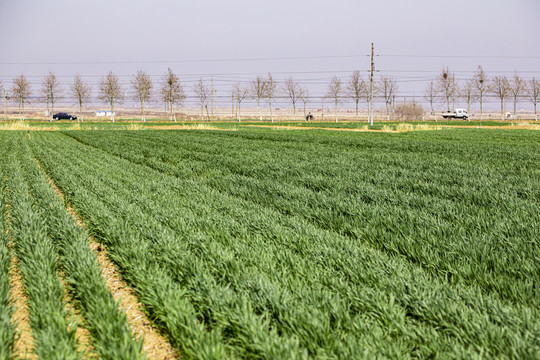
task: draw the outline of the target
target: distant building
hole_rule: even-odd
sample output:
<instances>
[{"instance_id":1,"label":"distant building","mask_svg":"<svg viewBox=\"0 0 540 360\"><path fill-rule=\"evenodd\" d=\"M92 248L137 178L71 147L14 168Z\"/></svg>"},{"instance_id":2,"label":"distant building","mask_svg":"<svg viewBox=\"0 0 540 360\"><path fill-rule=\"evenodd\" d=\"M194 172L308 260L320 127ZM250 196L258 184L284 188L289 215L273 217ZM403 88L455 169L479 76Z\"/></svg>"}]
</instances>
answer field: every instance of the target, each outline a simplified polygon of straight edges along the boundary
<instances>
[{"instance_id":1,"label":"distant building","mask_svg":"<svg viewBox=\"0 0 540 360\"><path fill-rule=\"evenodd\" d=\"M96 111L95 114L98 117L109 117L114 115L115 117L116 113L117 112L105 111Z\"/></svg>"}]
</instances>

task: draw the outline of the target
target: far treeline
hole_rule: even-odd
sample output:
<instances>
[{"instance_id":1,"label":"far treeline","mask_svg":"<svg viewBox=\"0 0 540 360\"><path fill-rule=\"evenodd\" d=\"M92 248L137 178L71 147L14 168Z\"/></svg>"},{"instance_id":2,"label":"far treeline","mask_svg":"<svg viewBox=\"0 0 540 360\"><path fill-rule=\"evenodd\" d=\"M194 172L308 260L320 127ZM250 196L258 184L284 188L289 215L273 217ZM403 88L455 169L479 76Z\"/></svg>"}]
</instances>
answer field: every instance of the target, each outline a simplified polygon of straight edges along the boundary
<instances>
[{"instance_id":1,"label":"far treeline","mask_svg":"<svg viewBox=\"0 0 540 360\"><path fill-rule=\"evenodd\" d=\"M425 90L424 98L430 106L431 114L435 113L434 104L442 104L448 110L455 108L456 100L466 101L469 114L471 104L479 103L480 119L483 120L484 111L483 107L488 97L495 98L500 102L502 121L505 117L506 103L510 99L513 103L513 113L515 118L517 103L526 99L533 104L535 120L538 121L537 104L540 97L540 81L534 78L526 81L516 73L510 79L505 76L489 77L479 65L472 77L464 82L456 82L455 75L446 67L430 82ZM306 106L311 100L308 89L290 77L280 84L268 72L267 76L258 75L246 85L239 82L233 85L231 90L232 108L232 115L240 121L240 113L241 103L248 98L256 100L259 117L262 121L261 102L266 102L269 107L271 120L273 121L272 100L280 97L289 98L293 108L293 119L296 119L297 106L301 104L306 116ZM146 121L145 104L157 97L163 102L170 120L176 121L175 106L181 106L186 98L186 93L177 75L169 68L160 83L160 88L156 90L150 75L141 69L131 79L131 97L141 104L141 120ZM331 99L335 109L336 122L338 121L338 105L346 100L354 102L357 121L360 101L367 103L368 112L374 106L369 79L364 79L358 71L354 71L346 81L334 76L330 81L325 97ZM114 107L125 99L125 92L120 83L117 75L111 71L100 80L98 98L111 107L111 119L114 123ZM12 88L7 91L0 81L0 92L4 93L5 107L9 98L18 104L20 117L24 120L24 105L28 103L32 94L31 85L23 74L13 78ZM374 83L374 94L385 103L387 120L395 112L398 83L393 77L383 76ZM47 105L47 111L53 114L55 102L63 91L54 73L50 71L43 81L40 95ZM201 120L205 119L205 111L209 119L208 104L212 96L211 89L201 77L193 86L192 91L199 103ZM81 113L84 104L88 102L91 96L91 88L77 73L68 93L78 103Z\"/></svg>"}]
</instances>

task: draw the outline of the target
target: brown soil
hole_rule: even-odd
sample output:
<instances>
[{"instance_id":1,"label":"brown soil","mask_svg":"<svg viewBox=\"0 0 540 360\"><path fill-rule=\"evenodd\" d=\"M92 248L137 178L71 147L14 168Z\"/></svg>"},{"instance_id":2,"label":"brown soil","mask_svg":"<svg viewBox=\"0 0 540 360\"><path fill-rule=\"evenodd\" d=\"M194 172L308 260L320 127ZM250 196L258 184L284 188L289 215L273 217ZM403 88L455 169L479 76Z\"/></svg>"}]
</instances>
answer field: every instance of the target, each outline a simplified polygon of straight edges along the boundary
<instances>
[{"instance_id":1,"label":"brown soil","mask_svg":"<svg viewBox=\"0 0 540 360\"><path fill-rule=\"evenodd\" d=\"M128 322L137 338L143 337L143 350L146 354L148 359L178 359L179 355L176 351L154 325L143 310L143 305L138 302L135 291L128 286L115 266L110 259L104 246L95 240L92 236L88 236L89 246L96 256L101 269L102 275L105 279L108 288L115 300L120 302L120 308L124 310L126 314ZM34 159L42 171L47 177L49 183L53 188L57 194L64 202L67 210L76 221L79 226L86 228L86 225L75 209L65 202L65 198L63 193L46 173L37 159Z\"/></svg>"},{"instance_id":2,"label":"brown soil","mask_svg":"<svg viewBox=\"0 0 540 360\"><path fill-rule=\"evenodd\" d=\"M400 130L379 129L347 128L337 128L315 127L289 126L285 125L284 126L260 125L243 125L245 126L254 127L273 128L283 130L307 130L311 129L335 131L364 132L378 132L395 133L415 131L434 130L444 128L458 128L477 129L475 128L484 129L497 129L520 130L538 130L540 129L539 125L532 124L530 125L518 125L496 126L479 126L453 125L446 125L426 124L419 128L408 128ZM429 128L433 126L433 130Z\"/></svg>"},{"instance_id":3,"label":"brown soil","mask_svg":"<svg viewBox=\"0 0 540 360\"><path fill-rule=\"evenodd\" d=\"M186 125L174 125L152 126L141 126L141 127L146 129L165 130L209 130L232 131L236 131L236 129L230 129L220 128L204 124L200 124L202 125L192 125L194 126Z\"/></svg>"},{"instance_id":4,"label":"brown soil","mask_svg":"<svg viewBox=\"0 0 540 360\"><path fill-rule=\"evenodd\" d=\"M12 318L12 322L16 325L16 330L19 336L15 344L15 353L19 358L30 359L37 359L37 356L33 352L33 344L34 340L31 329L30 324L28 308L28 298L25 292L21 274L18 269L18 261L16 257L12 257L10 273L11 290L10 295L15 308Z\"/></svg>"},{"instance_id":5,"label":"brown soil","mask_svg":"<svg viewBox=\"0 0 540 360\"><path fill-rule=\"evenodd\" d=\"M339 131L362 132L401 132L396 130L386 130L370 129L356 128L358 129L352 128L336 128L314 127L290 126L285 125L285 126L260 125L259 125L243 125L245 126L254 127L273 128L283 130L306 130L315 129L320 130Z\"/></svg>"},{"instance_id":6,"label":"brown soil","mask_svg":"<svg viewBox=\"0 0 540 360\"><path fill-rule=\"evenodd\" d=\"M476 128L483 129L500 129L521 130L538 130L540 129L540 125L530 124L528 125L518 125L496 126L477 126L453 125L443 125L440 127L447 128L467 128L472 129Z\"/></svg>"}]
</instances>

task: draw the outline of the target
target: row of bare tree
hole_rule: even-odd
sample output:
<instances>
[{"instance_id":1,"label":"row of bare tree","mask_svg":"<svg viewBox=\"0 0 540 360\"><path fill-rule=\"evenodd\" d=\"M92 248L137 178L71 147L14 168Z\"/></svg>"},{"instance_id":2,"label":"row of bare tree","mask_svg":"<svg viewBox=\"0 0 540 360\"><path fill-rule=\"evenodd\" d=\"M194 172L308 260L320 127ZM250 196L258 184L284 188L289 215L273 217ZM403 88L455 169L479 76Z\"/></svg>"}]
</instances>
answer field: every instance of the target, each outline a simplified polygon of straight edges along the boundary
<instances>
[{"instance_id":1,"label":"row of bare tree","mask_svg":"<svg viewBox=\"0 0 540 360\"><path fill-rule=\"evenodd\" d=\"M175 105L181 103L185 98L185 94L177 75L169 68L162 80L161 89L161 96L171 120L176 121ZM110 105L111 111L111 120L115 122L115 105L122 102L126 98L117 75L110 71L100 82L98 98ZM141 103L141 109L142 119L145 120L145 104L151 99L153 86L152 80L148 74L141 70L134 77L131 82L134 92L134 97ZM29 102L31 94L31 84L22 73L14 79L10 94L11 98L17 102L21 119L24 120L24 105ZM47 105L47 111L54 114L54 106L57 99L63 91L54 73L50 71L43 81L41 90L41 94ZM91 94L91 87L83 81L81 77L77 74L70 88L71 95L77 100L81 114L83 104L89 101ZM0 92L3 86L0 82ZM6 100L9 98L5 95Z\"/></svg>"},{"instance_id":2,"label":"row of bare tree","mask_svg":"<svg viewBox=\"0 0 540 360\"><path fill-rule=\"evenodd\" d=\"M450 103L455 108L456 98L464 100L467 104L469 114L471 105L474 101L479 103L480 115L480 119L483 119L483 105L487 96L492 96L497 98L500 102L502 120L504 120L506 103L507 99L512 99L513 103L513 114L516 116L518 102L524 99L527 99L532 102L534 108L535 120L538 121L537 108L538 101L540 98L540 81L533 78L527 81L520 77L516 72L510 80L505 76L496 76L490 79L481 66L479 66L471 78L467 80L462 84L458 83L455 78L455 74L451 73L448 68L443 68L436 78L430 82L424 96L426 100L430 103L432 115L434 112L433 104L439 99L443 99L448 111L450 108Z\"/></svg>"},{"instance_id":3,"label":"row of bare tree","mask_svg":"<svg viewBox=\"0 0 540 360\"><path fill-rule=\"evenodd\" d=\"M534 78L527 82L516 73L510 80L503 76L495 76L490 80L480 65L472 77L461 85L446 67L429 84L424 96L425 100L430 104L432 115L434 111L434 104L438 102L445 104L448 110L456 105L456 99L464 100L467 104L470 113L471 104L478 101L480 108L480 118L483 119L483 106L487 96L494 96L500 99L502 115L504 120L505 104L510 97L513 101L515 116L517 103L525 97L533 103L535 116L537 121L537 104L540 97L540 82ZM247 84L235 83L232 89L232 115L240 121L240 108L243 101L248 98L256 99L258 116L262 121L261 104L266 99L270 112L270 117L273 123L272 100L278 97L285 97L290 100L293 108L293 119L296 119L297 104L302 101L305 115L310 98L308 90L290 76L280 85L269 72L267 76L258 76ZM360 101L365 101L369 112L371 105L370 82L362 78L360 71L354 71L346 82L335 76L330 80L325 98L330 98L334 102L336 123L338 119L338 105L346 99L354 101L357 121ZM176 121L175 106L182 104L186 95L177 75L170 68L162 78L159 93L171 120ZM111 119L114 123L115 105L124 100L125 95L118 78L112 71L100 80L98 98L108 104L111 109ZM133 98L140 103L142 121L146 120L145 105L154 98L154 86L150 75L140 69L131 81ZM374 89L375 94L385 102L387 120L394 109L396 96L398 89L397 81L391 77L382 76L376 83ZM54 73L50 72L42 81L41 95L47 106L47 112L54 113L55 103L63 91ZM22 120L24 116L24 105L29 102L31 94L31 85L23 74L14 79L10 94L11 98L17 102ZM70 88L70 95L77 100L81 112L84 103L89 101L91 94L91 87L77 74ZM208 103L213 91L201 78L193 87L193 91L201 107L201 120L204 120L204 111L209 119ZM0 81L0 92L3 87Z\"/></svg>"}]
</instances>

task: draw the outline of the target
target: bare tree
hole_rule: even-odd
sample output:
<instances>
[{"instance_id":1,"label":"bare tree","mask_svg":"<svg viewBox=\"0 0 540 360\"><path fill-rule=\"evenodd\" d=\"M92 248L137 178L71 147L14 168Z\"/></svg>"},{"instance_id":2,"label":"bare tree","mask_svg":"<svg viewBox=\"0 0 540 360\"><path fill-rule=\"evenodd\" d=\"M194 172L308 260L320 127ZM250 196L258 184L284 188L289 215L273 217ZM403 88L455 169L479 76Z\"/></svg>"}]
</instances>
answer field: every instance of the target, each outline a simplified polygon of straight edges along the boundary
<instances>
[{"instance_id":1,"label":"bare tree","mask_svg":"<svg viewBox=\"0 0 540 360\"><path fill-rule=\"evenodd\" d=\"M81 78L79 74L76 74L75 77L74 82L71 87L71 91L73 96L77 99L80 109L80 113L82 113L82 105L89 100L91 94L91 90L90 86L84 83ZM79 113L79 117L82 121L82 119Z\"/></svg>"},{"instance_id":2,"label":"bare tree","mask_svg":"<svg viewBox=\"0 0 540 360\"><path fill-rule=\"evenodd\" d=\"M134 91L134 99L139 101L141 106L141 116L142 121L146 122L145 113L145 103L151 99L152 93L153 84L150 76L144 70L139 70L135 76L131 81L132 86Z\"/></svg>"},{"instance_id":3,"label":"bare tree","mask_svg":"<svg viewBox=\"0 0 540 360\"><path fill-rule=\"evenodd\" d=\"M272 110L272 99L273 99L276 92L277 92L278 84L273 78L271 73L269 71L268 76L268 77L266 81L266 96L268 99L271 121L273 124L274 120Z\"/></svg>"},{"instance_id":4,"label":"bare tree","mask_svg":"<svg viewBox=\"0 0 540 360\"><path fill-rule=\"evenodd\" d=\"M45 100L47 104L47 111L49 115L54 113L54 106L57 96L61 93L61 89L58 81L55 75L51 70L49 73L44 79L42 83L42 95ZM49 114L49 102L51 105L51 109Z\"/></svg>"},{"instance_id":5,"label":"bare tree","mask_svg":"<svg viewBox=\"0 0 540 360\"><path fill-rule=\"evenodd\" d=\"M236 83L233 87L233 93L237 103L237 112L238 122L242 121L241 120L241 111L240 113L241 107L241 102L247 97L249 93L249 89L245 87L242 86L241 83Z\"/></svg>"},{"instance_id":6,"label":"bare tree","mask_svg":"<svg viewBox=\"0 0 540 360\"><path fill-rule=\"evenodd\" d=\"M378 84L377 89L380 94L383 95L385 101L386 109L387 120L389 120L389 109L392 104L396 94L398 87L397 82L392 78L383 76Z\"/></svg>"},{"instance_id":7,"label":"bare tree","mask_svg":"<svg viewBox=\"0 0 540 360\"><path fill-rule=\"evenodd\" d=\"M501 118L503 122L505 118L505 102L509 95L510 91L510 84L505 76L496 76L492 82L492 92L500 99L501 103Z\"/></svg>"},{"instance_id":8,"label":"bare tree","mask_svg":"<svg viewBox=\"0 0 540 360\"><path fill-rule=\"evenodd\" d=\"M442 69L441 73L436 77L438 92L442 94L446 101L447 106L447 110L450 111L450 100L453 96L455 89L454 84L455 86L453 75L454 74L450 73L448 67Z\"/></svg>"},{"instance_id":9,"label":"bare tree","mask_svg":"<svg viewBox=\"0 0 540 360\"><path fill-rule=\"evenodd\" d=\"M335 76L331 79L331 80L328 86L327 91L327 97L332 98L334 99L335 107L335 121L337 124L338 120L338 103L340 99L340 96L342 92L342 83L341 79L340 79Z\"/></svg>"},{"instance_id":10,"label":"bare tree","mask_svg":"<svg viewBox=\"0 0 540 360\"><path fill-rule=\"evenodd\" d=\"M534 77L530 80L528 88L528 96L529 100L533 103L534 107L535 119L535 121L538 121L537 109L537 105L538 101L540 98L540 81L535 79Z\"/></svg>"},{"instance_id":11,"label":"bare tree","mask_svg":"<svg viewBox=\"0 0 540 360\"><path fill-rule=\"evenodd\" d=\"M365 94L368 90L367 88L367 84L361 75L359 70L353 72L350 78L346 88L348 95L354 100L355 104L355 118L358 122L359 119L358 115L359 101Z\"/></svg>"},{"instance_id":12,"label":"bare tree","mask_svg":"<svg viewBox=\"0 0 540 360\"><path fill-rule=\"evenodd\" d=\"M181 104L186 97L183 89L180 83L178 76L173 73L171 68L168 68L168 71L163 78L162 82L162 86L161 90L162 98L169 112L170 120L177 122L175 110L175 104Z\"/></svg>"},{"instance_id":13,"label":"bare tree","mask_svg":"<svg viewBox=\"0 0 540 360\"><path fill-rule=\"evenodd\" d=\"M400 119L406 121L417 120L422 117L424 112L421 104L417 104L415 101L411 102L407 102L397 107L396 112Z\"/></svg>"},{"instance_id":14,"label":"bare tree","mask_svg":"<svg viewBox=\"0 0 540 360\"><path fill-rule=\"evenodd\" d=\"M424 94L424 96L425 100L429 102L432 116L434 113L434 109L433 104L435 101L437 97L437 89L436 85L433 80L431 80Z\"/></svg>"},{"instance_id":15,"label":"bare tree","mask_svg":"<svg viewBox=\"0 0 540 360\"><path fill-rule=\"evenodd\" d=\"M111 109L111 119L114 124L115 121L115 105L121 102L124 98L124 94L120 84L117 76L110 70L104 79L103 77L100 83L100 88L99 99L109 104Z\"/></svg>"},{"instance_id":16,"label":"bare tree","mask_svg":"<svg viewBox=\"0 0 540 360\"><path fill-rule=\"evenodd\" d=\"M519 99L526 95L526 82L516 73L515 73L511 83L509 84L510 86L510 90L513 100L513 113L514 119L516 116L516 110Z\"/></svg>"},{"instance_id":17,"label":"bare tree","mask_svg":"<svg viewBox=\"0 0 540 360\"><path fill-rule=\"evenodd\" d=\"M257 112L258 110L260 120L262 121L262 116L260 108L260 100L266 96L267 86L267 84L266 79L259 75L250 83L250 88L252 96L256 97L257 99Z\"/></svg>"},{"instance_id":18,"label":"bare tree","mask_svg":"<svg viewBox=\"0 0 540 360\"><path fill-rule=\"evenodd\" d=\"M484 95L490 92L488 79L487 76L480 65L479 65L477 70L474 74L472 79L474 87L474 93L479 102L480 108L480 120L483 120L483 103Z\"/></svg>"},{"instance_id":19,"label":"bare tree","mask_svg":"<svg viewBox=\"0 0 540 360\"><path fill-rule=\"evenodd\" d=\"M467 110L469 115L468 120L469 122L470 120L470 111L471 103L477 99L477 96L475 92L474 84L474 80L470 80L465 83L465 84L459 91L459 96L464 99L467 103Z\"/></svg>"},{"instance_id":20,"label":"bare tree","mask_svg":"<svg viewBox=\"0 0 540 360\"><path fill-rule=\"evenodd\" d=\"M290 98L293 106L293 120L295 120L296 112L296 104L299 98L300 92L301 94L301 89L299 84L293 80L292 76L288 78L287 78L283 86L283 90L286 95Z\"/></svg>"},{"instance_id":21,"label":"bare tree","mask_svg":"<svg viewBox=\"0 0 540 360\"><path fill-rule=\"evenodd\" d=\"M202 78L200 78L198 82L193 86L193 90L199 100L201 107L201 121L205 120L204 119L204 108L206 107L207 110L207 100L209 96L211 91L209 87L205 85Z\"/></svg>"},{"instance_id":22,"label":"bare tree","mask_svg":"<svg viewBox=\"0 0 540 360\"><path fill-rule=\"evenodd\" d=\"M309 94L309 90L306 88L301 87L299 97L300 99L303 103L303 109L304 117L307 121L306 115L307 117L306 110L306 106L310 99Z\"/></svg>"},{"instance_id":23,"label":"bare tree","mask_svg":"<svg viewBox=\"0 0 540 360\"><path fill-rule=\"evenodd\" d=\"M19 112L21 123L24 119L24 104L29 102L28 98L30 97L31 93L31 84L27 81L25 75L21 74L13 80L13 83L11 91L12 93L12 97L18 102Z\"/></svg>"}]
</instances>

